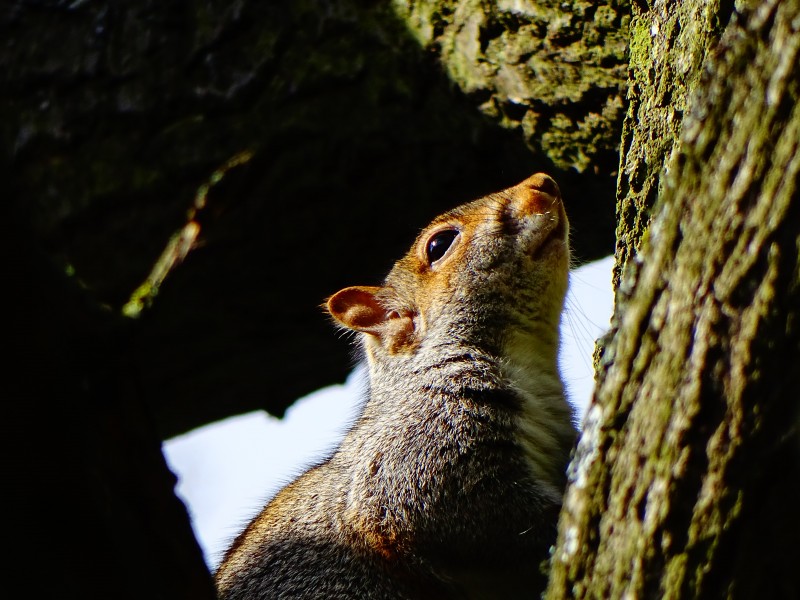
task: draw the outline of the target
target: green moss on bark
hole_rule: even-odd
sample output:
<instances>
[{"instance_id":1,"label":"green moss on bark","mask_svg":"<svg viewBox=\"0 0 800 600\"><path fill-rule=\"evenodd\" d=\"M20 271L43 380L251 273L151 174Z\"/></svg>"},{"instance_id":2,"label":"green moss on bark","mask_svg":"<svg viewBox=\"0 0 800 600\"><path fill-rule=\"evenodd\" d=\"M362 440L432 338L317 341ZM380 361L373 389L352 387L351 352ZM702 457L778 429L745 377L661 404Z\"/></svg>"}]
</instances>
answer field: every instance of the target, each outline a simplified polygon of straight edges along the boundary
<instances>
[{"instance_id":1,"label":"green moss on bark","mask_svg":"<svg viewBox=\"0 0 800 600\"><path fill-rule=\"evenodd\" d=\"M686 2L679 0L659 0L645 7L635 3L630 24L630 78L627 113L623 124L620 172L617 190L617 243L614 283L616 289L627 265L636 254L649 223L651 213L660 189L661 178L679 135L687 100L696 88L706 57L716 44L730 14L730 2L717 0Z\"/></svg>"},{"instance_id":2,"label":"green moss on bark","mask_svg":"<svg viewBox=\"0 0 800 600\"><path fill-rule=\"evenodd\" d=\"M481 99L480 110L507 128L520 130L532 152L546 156L559 169L572 169L582 172L605 168L611 158L616 156L627 60L627 29L629 5L625 2L546 2L520 1L488 2L481 0L436 3L396 0L393 4L416 38L438 54L449 76L465 93Z\"/></svg>"},{"instance_id":3,"label":"green moss on bark","mask_svg":"<svg viewBox=\"0 0 800 600\"><path fill-rule=\"evenodd\" d=\"M698 91L690 100L672 162L661 183L661 191L642 251L624 278L616 300L618 330L601 361L600 384L573 463L547 597L772 598L797 597L800 591L795 572L800 556L796 541L800 528L795 512L800 499L800 432L797 427L800 350L800 147L800 35L795 24L800 17L800 1L762 2L739 15L729 24ZM693 14L703 3L684 2L685 14ZM699 52L691 48L689 63L693 63ZM697 80L699 73L682 79Z\"/></svg>"}]
</instances>

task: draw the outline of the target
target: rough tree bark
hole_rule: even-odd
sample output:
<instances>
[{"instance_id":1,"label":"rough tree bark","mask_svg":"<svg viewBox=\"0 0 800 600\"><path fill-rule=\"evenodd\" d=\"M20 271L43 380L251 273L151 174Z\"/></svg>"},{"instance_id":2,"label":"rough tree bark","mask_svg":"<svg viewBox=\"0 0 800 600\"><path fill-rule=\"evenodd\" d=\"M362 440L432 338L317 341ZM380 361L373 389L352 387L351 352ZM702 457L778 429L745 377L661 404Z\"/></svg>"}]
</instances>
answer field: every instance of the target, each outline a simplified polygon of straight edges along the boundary
<instances>
[{"instance_id":1,"label":"rough tree bark","mask_svg":"<svg viewBox=\"0 0 800 600\"><path fill-rule=\"evenodd\" d=\"M733 0L708 0L685 2L670 0L658 0L645 9L634 7L630 25L628 105L621 141L620 171L617 188L617 219L615 265L613 282L616 290L620 276L631 257L635 256L642 237L649 224L652 210L659 192L662 173L672 152L679 149L679 136L689 92L696 87L709 53L716 45L733 9Z\"/></svg>"},{"instance_id":2,"label":"rough tree bark","mask_svg":"<svg viewBox=\"0 0 800 600\"><path fill-rule=\"evenodd\" d=\"M646 227L640 252L625 269L617 296L617 331L602 355L599 384L574 461L554 554L548 598L800 598L798 575L800 519L800 310L800 4L796 0L772 1L739 5L718 46L708 58L704 79L690 97L677 149L668 166L652 222ZM652 31L653 42L632 50L631 64L661 56L657 36L669 8L709 15L709 4L689 1L656 3L650 10L636 9L633 21L641 32ZM684 65L697 69L707 46L701 39L700 51L690 46L670 58L672 69ZM640 101L658 103L658 90ZM642 157L622 157L631 165Z\"/></svg>"}]
</instances>

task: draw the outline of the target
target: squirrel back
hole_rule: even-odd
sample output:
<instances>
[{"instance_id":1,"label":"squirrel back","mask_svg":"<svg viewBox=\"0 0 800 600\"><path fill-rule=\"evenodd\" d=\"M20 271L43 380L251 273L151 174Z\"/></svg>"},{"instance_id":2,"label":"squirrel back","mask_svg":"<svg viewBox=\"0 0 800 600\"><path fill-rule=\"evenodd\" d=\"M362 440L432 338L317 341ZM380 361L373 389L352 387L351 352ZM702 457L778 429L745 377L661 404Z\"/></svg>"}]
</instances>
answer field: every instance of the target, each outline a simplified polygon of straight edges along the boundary
<instances>
[{"instance_id":1,"label":"squirrel back","mask_svg":"<svg viewBox=\"0 0 800 600\"><path fill-rule=\"evenodd\" d=\"M342 327L359 332L369 367L369 393L361 414L332 456L283 488L233 543L215 577L221 598L499 598L533 597L547 581L539 568L554 540L567 464L576 433L557 367L560 316L568 279L568 225L557 184L545 174L536 174L514 187L464 205L437 218L422 232L408 253L396 263L381 287L347 287L327 300L328 311Z\"/></svg>"}]
</instances>

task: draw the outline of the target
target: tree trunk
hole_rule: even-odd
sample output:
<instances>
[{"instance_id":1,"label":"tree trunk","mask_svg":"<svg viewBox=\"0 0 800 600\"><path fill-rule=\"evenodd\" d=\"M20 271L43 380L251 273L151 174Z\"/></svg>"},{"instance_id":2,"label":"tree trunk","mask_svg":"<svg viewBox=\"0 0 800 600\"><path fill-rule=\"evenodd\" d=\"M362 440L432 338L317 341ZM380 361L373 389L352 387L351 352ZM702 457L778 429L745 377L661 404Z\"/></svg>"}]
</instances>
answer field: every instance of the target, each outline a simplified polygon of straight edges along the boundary
<instances>
[{"instance_id":1,"label":"tree trunk","mask_svg":"<svg viewBox=\"0 0 800 600\"><path fill-rule=\"evenodd\" d=\"M548 598L799 598L800 522L800 316L800 4L796 0L756 2L734 14L696 92L691 95L677 151L668 166L652 221L645 233L640 254L623 273L615 307L618 329L602 356L598 387L573 464L553 560ZM700 64L678 54L672 67ZM643 23L654 14L637 11L633 21ZM645 59L632 48L632 64ZM682 2L682 7L701 7L704 3ZM647 48L648 56L660 57L656 49Z\"/></svg>"}]
</instances>

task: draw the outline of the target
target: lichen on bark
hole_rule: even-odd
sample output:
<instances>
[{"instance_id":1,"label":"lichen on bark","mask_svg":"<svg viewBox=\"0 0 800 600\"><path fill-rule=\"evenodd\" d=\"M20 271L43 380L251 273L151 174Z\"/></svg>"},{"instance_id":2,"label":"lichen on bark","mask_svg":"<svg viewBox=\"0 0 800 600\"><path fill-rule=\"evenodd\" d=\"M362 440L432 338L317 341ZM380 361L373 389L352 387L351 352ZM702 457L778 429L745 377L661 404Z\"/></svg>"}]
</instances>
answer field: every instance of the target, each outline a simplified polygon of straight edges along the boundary
<instances>
[{"instance_id":1,"label":"lichen on bark","mask_svg":"<svg viewBox=\"0 0 800 600\"><path fill-rule=\"evenodd\" d=\"M558 169L574 169L580 172L602 168L617 157L618 125L622 117L627 59L627 30L629 6L627 2L569 2L521 0L494 2L471 0L444 2L394 0L393 4L415 37L423 46L437 53L451 80L465 93L480 100L480 110L506 127L521 131L528 146L537 154L545 155Z\"/></svg>"},{"instance_id":2,"label":"lichen on bark","mask_svg":"<svg viewBox=\"0 0 800 600\"><path fill-rule=\"evenodd\" d=\"M628 105L623 125L620 172L617 189L617 247L613 281L616 288L629 261L636 253L649 224L651 213L660 188L660 181L679 135L688 96L695 88L707 55L715 46L730 14L733 3L729 0L705 0L694 2L684 2L680 0L658 0L647 5L634 2L630 26L630 49Z\"/></svg>"},{"instance_id":3,"label":"lichen on bark","mask_svg":"<svg viewBox=\"0 0 800 600\"><path fill-rule=\"evenodd\" d=\"M707 66L702 84L689 101L680 140L664 179L648 234L635 261L634 276L626 277L617 298L618 331L602 356L599 386L572 466L547 597L772 598L797 597L800 590L795 573L800 557L796 542L800 529L795 509L800 501L800 433L797 397L800 357L800 68L800 2L759 2L735 15Z\"/></svg>"}]
</instances>

